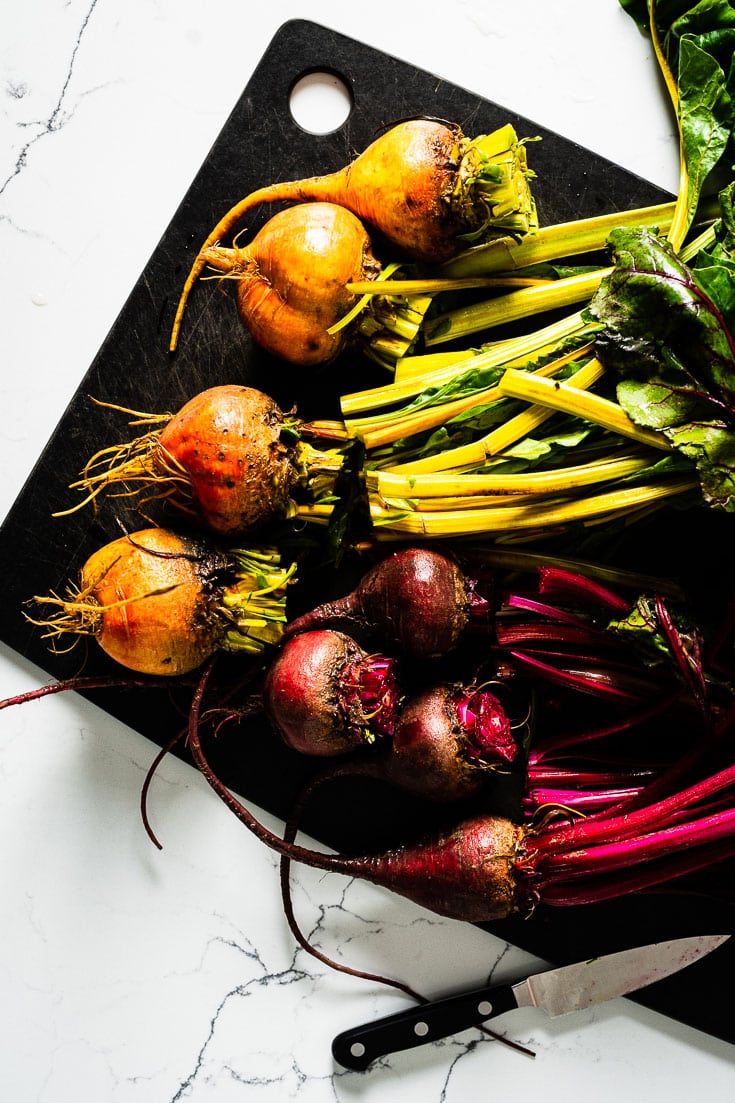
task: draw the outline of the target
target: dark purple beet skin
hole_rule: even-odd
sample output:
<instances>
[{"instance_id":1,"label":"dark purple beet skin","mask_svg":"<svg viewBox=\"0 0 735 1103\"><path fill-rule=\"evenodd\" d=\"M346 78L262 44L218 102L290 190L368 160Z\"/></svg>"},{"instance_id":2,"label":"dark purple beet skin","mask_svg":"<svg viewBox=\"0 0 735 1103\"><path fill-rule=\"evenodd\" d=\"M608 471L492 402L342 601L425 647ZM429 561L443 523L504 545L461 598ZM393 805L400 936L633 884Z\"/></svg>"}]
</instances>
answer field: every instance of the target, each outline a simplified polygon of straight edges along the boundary
<instances>
[{"instance_id":1,"label":"dark purple beet skin","mask_svg":"<svg viewBox=\"0 0 735 1103\"><path fill-rule=\"evenodd\" d=\"M491 603L480 591L476 580L470 579L452 559L431 549L416 547L400 549L377 564L367 572L353 592L337 600L325 603L291 622L284 631L287 637L310 628L340 624L358 629L387 650L397 649L403 654L418 658L432 658L447 654L455 648L471 622L489 621Z\"/></svg>"},{"instance_id":2,"label":"dark purple beet skin","mask_svg":"<svg viewBox=\"0 0 735 1103\"><path fill-rule=\"evenodd\" d=\"M270 721L286 744L303 754L322 756L340 755L393 732L400 698L394 660L383 656L367 655L355 641L343 633L325 629L299 634L286 642L270 666L264 683L263 703Z\"/></svg>"},{"instance_id":3,"label":"dark purple beet skin","mask_svg":"<svg viewBox=\"0 0 735 1103\"><path fill-rule=\"evenodd\" d=\"M517 758L519 751L509 720L498 698L487 689L474 690L451 684L441 684L418 693L404 701L384 762L384 775L388 781L424 798L439 801L452 801L471 797L480 791L485 783L488 770L509 768Z\"/></svg>"},{"instance_id":4,"label":"dark purple beet skin","mask_svg":"<svg viewBox=\"0 0 735 1103\"><path fill-rule=\"evenodd\" d=\"M387 888L438 914L467 922L488 922L530 912L530 900L523 877L518 875L518 863L522 854L524 830L501 817L483 816L467 821L428 844L395 849L373 858L338 858L340 871L357 876Z\"/></svg>"}]
</instances>

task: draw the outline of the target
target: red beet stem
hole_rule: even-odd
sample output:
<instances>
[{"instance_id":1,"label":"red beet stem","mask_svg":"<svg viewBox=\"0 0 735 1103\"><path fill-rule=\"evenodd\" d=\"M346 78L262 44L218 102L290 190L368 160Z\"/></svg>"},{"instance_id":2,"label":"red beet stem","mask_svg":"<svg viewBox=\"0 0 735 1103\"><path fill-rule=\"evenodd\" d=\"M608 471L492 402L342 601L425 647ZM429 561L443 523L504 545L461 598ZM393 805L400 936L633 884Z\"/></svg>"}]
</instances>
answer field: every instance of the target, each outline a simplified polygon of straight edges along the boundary
<instances>
[{"instance_id":1,"label":"red beet stem","mask_svg":"<svg viewBox=\"0 0 735 1103\"><path fill-rule=\"evenodd\" d=\"M627 671L600 668L596 669L589 665L586 669L554 666L526 653L514 650L509 653L513 660L521 669L526 668L542 679L588 695L619 701L637 701L651 695L658 687Z\"/></svg>"},{"instance_id":2,"label":"red beet stem","mask_svg":"<svg viewBox=\"0 0 735 1103\"><path fill-rule=\"evenodd\" d=\"M584 575L558 567L543 565L539 567L539 592L572 599L576 602L595 605L613 612L628 613L632 602L588 577Z\"/></svg>"},{"instance_id":3,"label":"red beet stem","mask_svg":"<svg viewBox=\"0 0 735 1103\"><path fill-rule=\"evenodd\" d=\"M635 787L656 775L656 767L644 766L637 762L634 767L619 767L599 769L584 769L578 766L561 768L538 766L532 763L527 766L527 777L530 785L535 786L561 785L567 788L586 788L595 789L606 788Z\"/></svg>"},{"instance_id":4,"label":"red beet stem","mask_svg":"<svg viewBox=\"0 0 735 1103\"><path fill-rule=\"evenodd\" d=\"M608 839L631 838L652 830L666 821L669 816L694 807L735 785L735 764L730 766L654 803L648 804L633 812L587 820L571 828L551 829L543 833L537 842L546 853L553 853L555 847L562 846L566 849L593 844Z\"/></svg>"},{"instance_id":5,"label":"red beet stem","mask_svg":"<svg viewBox=\"0 0 735 1103\"><path fill-rule=\"evenodd\" d=\"M655 596L655 607L659 621L675 661L684 681L703 712L706 711L706 688L699 646L695 639L695 652L693 655L690 648L686 647L665 603L660 595Z\"/></svg>"},{"instance_id":6,"label":"red beet stem","mask_svg":"<svg viewBox=\"0 0 735 1103\"><path fill-rule=\"evenodd\" d=\"M667 794L674 792L681 781L691 775L693 770L723 742L735 725L735 707L731 707L721 716L713 731L708 728L693 740L688 750L678 756L637 794L628 798L619 805L610 809L609 814L621 815L629 814L642 805L649 806Z\"/></svg>"},{"instance_id":7,"label":"red beet stem","mask_svg":"<svg viewBox=\"0 0 735 1103\"><path fill-rule=\"evenodd\" d=\"M607 651L613 650L622 651L621 642L602 631L582 624L537 622L515 622L505 623L499 619L494 632L499 646L508 648L521 645L529 649L535 645L540 649L547 649L550 645L585 646L591 649L603 648Z\"/></svg>"},{"instance_id":8,"label":"red beet stem","mask_svg":"<svg viewBox=\"0 0 735 1103\"><path fill-rule=\"evenodd\" d=\"M734 849L732 839L723 843L701 846L689 851L634 867L628 874L618 871L608 876L604 874L589 878L557 883L545 886L543 892L543 903L548 906L576 906L599 903L626 895L664 887L674 891L683 891L683 878L705 869L709 869L732 857Z\"/></svg>"},{"instance_id":9,"label":"red beet stem","mask_svg":"<svg viewBox=\"0 0 735 1103\"><path fill-rule=\"evenodd\" d=\"M563 732L539 735L535 747L529 752L529 765L534 766L553 758L561 752L567 752L571 749L577 750L581 746L633 728L648 721L676 704L677 696L666 698L645 706L635 712L628 713L615 722L583 732Z\"/></svg>"},{"instance_id":10,"label":"red beet stem","mask_svg":"<svg viewBox=\"0 0 735 1103\"><path fill-rule=\"evenodd\" d=\"M513 609L521 609L547 618L553 622L575 626L587 626L587 622L575 613L521 594L510 594L504 603L505 607Z\"/></svg>"},{"instance_id":11,"label":"red beet stem","mask_svg":"<svg viewBox=\"0 0 735 1103\"><path fill-rule=\"evenodd\" d=\"M626 868L635 863L669 855L674 852L703 845L713 845L729 838L735 852L735 807L693 820L687 821L633 838L629 836L609 843L598 842L592 847L565 851L557 855L545 853L536 866L546 885L560 879L585 876L600 870L608 874Z\"/></svg>"}]
</instances>

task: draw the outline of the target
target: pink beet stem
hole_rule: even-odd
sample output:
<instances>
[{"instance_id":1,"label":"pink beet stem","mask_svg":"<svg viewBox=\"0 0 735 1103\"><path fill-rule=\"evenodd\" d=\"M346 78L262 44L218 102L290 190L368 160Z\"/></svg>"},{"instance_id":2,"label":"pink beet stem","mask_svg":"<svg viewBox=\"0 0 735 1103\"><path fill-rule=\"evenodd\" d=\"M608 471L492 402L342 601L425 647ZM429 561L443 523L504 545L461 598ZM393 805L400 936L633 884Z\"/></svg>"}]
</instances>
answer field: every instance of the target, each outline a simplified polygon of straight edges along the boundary
<instances>
[{"instance_id":1,"label":"pink beet stem","mask_svg":"<svg viewBox=\"0 0 735 1103\"><path fill-rule=\"evenodd\" d=\"M559 806L580 813L587 813L590 809L595 810L606 809L618 802L640 792L641 786L624 788L598 789L571 789L534 787L524 797L523 804L529 814L535 815L542 806Z\"/></svg>"},{"instance_id":2,"label":"pink beet stem","mask_svg":"<svg viewBox=\"0 0 735 1103\"><path fill-rule=\"evenodd\" d=\"M549 906L576 906L596 903L663 886L679 891L681 878L713 866L732 857L735 850L735 844L731 838L724 842L711 846L703 846L656 861L637 866L628 875L619 871L610 876L605 875L544 886L542 891L543 903Z\"/></svg>"},{"instance_id":3,"label":"pink beet stem","mask_svg":"<svg viewBox=\"0 0 735 1103\"><path fill-rule=\"evenodd\" d=\"M631 813L592 819L559 831L550 830L543 833L541 845L545 852L553 853L555 846L569 849L573 846L595 843L606 838L628 838L653 829L670 815L695 806L735 784L735 764L657 802L643 807Z\"/></svg>"},{"instance_id":4,"label":"pink beet stem","mask_svg":"<svg viewBox=\"0 0 735 1103\"><path fill-rule=\"evenodd\" d=\"M628 613L631 606L630 601L584 575L552 566L541 566L539 570L539 591L542 593L562 596L593 603L614 612Z\"/></svg>"},{"instance_id":5,"label":"pink beet stem","mask_svg":"<svg viewBox=\"0 0 735 1103\"><path fill-rule=\"evenodd\" d=\"M513 650L510 654L514 661L520 665L529 667L536 674L545 679L589 695L629 701L639 699L643 690L639 683L635 689L623 687L622 678L618 671L617 678L601 670L594 671L590 670L578 671L560 668L541 661L526 653ZM650 693L650 686L645 686L646 691Z\"/></svg>"},{"instance_id":6,"label":"pink beet stem","mask_svg":"<svg viewBox=\"0 0 735 1103\"><path fill-rule=\"evenodd\" d=\"M735 807L693 821L689 821L633 838L629 837L610 843L598 843L591 847L565 851L558 854L546 852L539 859L535 866L537 872L546 884L559 880L587 876L599 871L610 873L626 868L636 862L647 861L698 846L710 846L730 838L735 851Z\"/></svg>"}]
</instances>

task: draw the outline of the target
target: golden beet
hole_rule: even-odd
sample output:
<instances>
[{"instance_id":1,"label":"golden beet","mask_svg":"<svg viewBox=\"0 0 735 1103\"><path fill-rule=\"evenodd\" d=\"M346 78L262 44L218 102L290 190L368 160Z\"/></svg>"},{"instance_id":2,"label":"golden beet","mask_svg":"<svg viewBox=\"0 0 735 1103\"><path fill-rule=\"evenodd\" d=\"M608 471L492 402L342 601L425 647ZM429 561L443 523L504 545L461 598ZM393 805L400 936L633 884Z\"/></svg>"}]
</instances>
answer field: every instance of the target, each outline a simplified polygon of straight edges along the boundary
<instances>
[{"instance_id":1,"label":"golden beet","mask_svg":"<svg viewBox=\"0 0 735 1103\"><path fill-rule=\"evenodd\" d=\"M269 548L225 552L206 541L153 526L117 539L95 551L81 567L79 585L70 586L66 597L50 596L35 598L36 603L55 606L57 613L47 620L36 620L53 640L66 635L93 636L105 652L120 665L145 675L180 675L196 669L217 650L258 654L281 640L285 618L285 592L295 567L282 568L277 550Z\"/></svg>"}]
</instances>

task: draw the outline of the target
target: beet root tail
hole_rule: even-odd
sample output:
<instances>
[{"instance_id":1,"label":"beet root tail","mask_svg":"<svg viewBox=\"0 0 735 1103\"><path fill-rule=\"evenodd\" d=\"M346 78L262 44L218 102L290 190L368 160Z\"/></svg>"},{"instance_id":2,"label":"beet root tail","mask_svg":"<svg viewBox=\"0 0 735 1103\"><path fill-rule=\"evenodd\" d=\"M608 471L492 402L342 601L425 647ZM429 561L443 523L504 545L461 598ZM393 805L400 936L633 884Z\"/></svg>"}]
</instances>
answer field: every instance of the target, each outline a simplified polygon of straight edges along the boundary
<instances>
[{"instance_id":1,"label":"beet root tail","mask_svg":"<svg viewBox=\"0 0 735 1103\"><path fill-rule=\"evenodd\" d=\"M283 639L287 639L302 632L331 627L341 624L349 623L353 626L360 623L359 613L349 595L335 600L323 603L291 620L284 627Z\"/></svg>"},{"instance_id":2,"label":"beet root tail","mask_svg":"<svg viewBox=\"0 0 735 1103\"><path fill-rule=\"evenodd\" d=\"M338 858L339 872L356 876L401 895L439 915L466 922L478 923L495 921L528 912L530 902L516 871L522 833L518 826L501 817L482 816L468 821L439 837L415 846L397 848L373 857Z\"/></svg>"}]
</instances>

